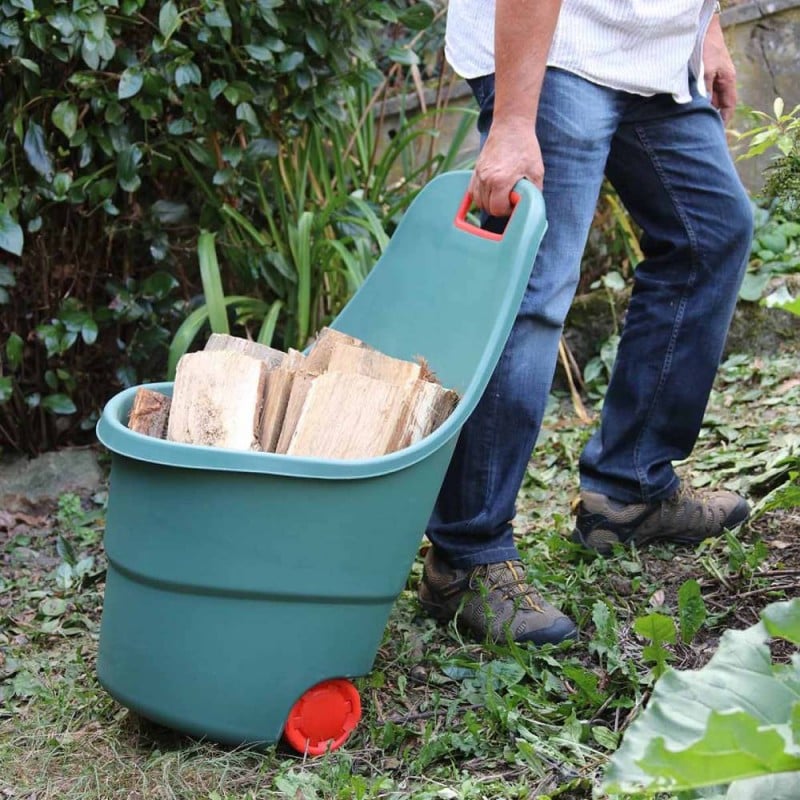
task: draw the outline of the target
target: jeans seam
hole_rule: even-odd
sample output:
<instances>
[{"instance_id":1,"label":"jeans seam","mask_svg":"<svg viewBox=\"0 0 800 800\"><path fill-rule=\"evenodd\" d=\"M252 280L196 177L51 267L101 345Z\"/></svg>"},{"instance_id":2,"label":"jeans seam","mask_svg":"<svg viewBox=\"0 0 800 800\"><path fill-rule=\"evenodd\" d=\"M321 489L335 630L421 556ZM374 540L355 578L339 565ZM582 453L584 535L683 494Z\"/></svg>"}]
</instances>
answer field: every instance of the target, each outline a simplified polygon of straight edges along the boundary
<instances>
[{"instance_id":1,"label":"jeans seam","mask_svg":"<svg viewBox=\"0 0 800 800\"><path fill-rule=\"evenodd\" d=\"M473 518L470 522L474 522L474 520L486 511L488 504L488 500L491 494L490 487L494 487L496 472L495 461L490 455L496 450L496 446L498 434L498 426L494 424L488 445L490 454L488 461L487 478L484 493L481 499L481 510L480 514ZM491 394L492 414L496 415L496 407L499 401L499 393L495 391ZM508 356L508 351L504 349L496 369L502 369L504 361ZM466 528L469 529L469 522Z\"/></svg>"},{"instance_id":2,"label":"jeans seam","mask_svg":"<svg viewBox=\"0 0 800 800\"><path fill-rule=\"evenodd\" d=\"M649 157L654 170L660 179L661 183L685 229L689 241L691 257L691 267L674 319L668 345L658 382L652 397L649 408L634 446L634 466L640 485L643 501L648 504L651 499L651 494L647 486L644 471L641 465L641 450L642 440L651 422L655 407L671 370L672 361L678 336L683 320L689 292L695 282L698 268L699 253L696 235L685 212L673 191L654 150L651 145L644 130L639 125L635 129L644 151Z\"/></svg>"}]
</instances>

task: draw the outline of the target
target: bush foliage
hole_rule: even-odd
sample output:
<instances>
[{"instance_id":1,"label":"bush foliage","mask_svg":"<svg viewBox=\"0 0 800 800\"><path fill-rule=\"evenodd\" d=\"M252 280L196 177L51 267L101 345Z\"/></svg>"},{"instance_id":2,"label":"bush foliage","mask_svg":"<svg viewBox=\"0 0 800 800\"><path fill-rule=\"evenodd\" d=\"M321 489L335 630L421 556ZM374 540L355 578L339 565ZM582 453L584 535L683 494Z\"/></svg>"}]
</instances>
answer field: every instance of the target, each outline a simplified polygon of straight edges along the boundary
<instances>
[{"instance_id":1,"label":"bush foliage","mask_svg":"<svg viewBox=\"0 0 800 800\"><path fill-rule=\"evenodd\" d=\"M377 251L380 236L372 205L353 206L347 199L360 188L352 178L374 179L375 152L361 156L362 173L343 170L334 179L320 174L336 146L339 163L358 161L341 129L361 131L373 88L387 83L372 54L382 52L390 64L414 65L417 59L408 43L415 30L428 28L435 14L427 4L404 0L282 0L167 2L148 0L4 0L0 5L0 98L3 128L0 146L0 286L4 370L0 378L0 442L31 453L90 432L102 402L118 387L164 376L168 344L179 322L202 301L195 246L202 230L220 231L225 291L251 295L257 302L235 318L246 324L256 308L269 333L294 346L312 331L315 311L330 312L316 288L323 276L301 274L295 260L313 226L305 214L319 210L335 195L339 199L316 224L316 238L340 241L341 292L353 289L343 265L357 253L361 268Z\"/></svg>"}]
</instances>

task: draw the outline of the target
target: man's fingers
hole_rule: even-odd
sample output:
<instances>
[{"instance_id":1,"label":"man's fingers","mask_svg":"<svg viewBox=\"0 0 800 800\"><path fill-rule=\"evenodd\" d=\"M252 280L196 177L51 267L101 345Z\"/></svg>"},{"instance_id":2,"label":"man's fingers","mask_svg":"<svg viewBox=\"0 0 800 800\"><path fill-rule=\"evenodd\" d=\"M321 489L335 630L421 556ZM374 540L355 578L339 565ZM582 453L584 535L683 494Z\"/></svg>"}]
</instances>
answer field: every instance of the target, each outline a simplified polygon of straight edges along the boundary
<instances>
[{"instance_id":1,"label":"man's fingers","mask_svg":"<svg viewBox=\"0 0 800 800\"><path fill-rule=\"evenodd\" d=\"M727 124L731 120L735 112L737 101L737 93L735 80L725 75L721 75L713 82L713 90L710 94L712 105L718 109L723 120Z\"/></svg>"},{"instance_id":2,"label":"man's fingers","mask_svg":"<svg viewBox=\"0 0 800 800\"><path fill-rule=\"evenodd\" d=\"M511 213L510 190L506 192L503 188L499 188L492 182L481 180L477 173L473 173L468 189L475 205L492 216L506 217Z\"/></svg>"},{"instance_id":3,"label":"man's fingers","mask_svg":"<svg viewBox=\"0 0 800 800\"><path fill-rule=\"evenodd\" d=\"M505 217L509 216L511 212L510 193L502 190L495 190L490 192L486 209L491 216L500 217Z\"/></svg>"},{"instance_id":4,"label":"man's fingers","mask_svg":"<svg viewBox=\"0 0 800 800\"><path fill-rule=\"evenodd\" d=\"M510 185L506 182L500 183L481 181L479 177L473 174L468 190L476 206L492 216L501 217L506 217L510 215L513 209L511 197L516 181ZM529 180L541 190L543 185L543 175L536 178L521 176Z\"/></svg>"},{"instance_id":5,"label":"man's fingers","mask_svg":"<svg viewBox=\"0 0 800 800\"><path fill-rule=\"evenodd\" d=\"M538 172L529 176L525 176L529 180L541 191L543 190L543 186L544 176L543 172Z\"/></svg>"},{"instance_id":6,"label":"man's fingers","mask_svg":"<svg viewBox=\"0 0 800 800\"><path fill-rule=\"evenodd\" d=\"M508 217L512 210L510 196L516 183L525 176L541 189L544 169L540 149L535 135L526 125L523 129L518 126L493 127L479 155L470 185L473 198L477 205L491 216Z\"/></svg>"},{"instance_id":7,"label":"man's fingers","mask_svg":"<svg viewBox=\"0 0 800 800\"><path fill-rule=\"evenodd\" d=\"M730 123L735 113L735 107L721 107L720 111L723 121L726 125Z\"/></svg>"},{"instance_id":8,"label":"man's fingers","mask_svg":"<svg viewBox=\"0 0 800 800\"><path fill-rule=\"evenodd\" d=\"M471 197L474 203L480 208L482 208L482 204L481 189L476 177L475 173L473 173L468 186L468 193Z\"/></svg>"}]
</instances>

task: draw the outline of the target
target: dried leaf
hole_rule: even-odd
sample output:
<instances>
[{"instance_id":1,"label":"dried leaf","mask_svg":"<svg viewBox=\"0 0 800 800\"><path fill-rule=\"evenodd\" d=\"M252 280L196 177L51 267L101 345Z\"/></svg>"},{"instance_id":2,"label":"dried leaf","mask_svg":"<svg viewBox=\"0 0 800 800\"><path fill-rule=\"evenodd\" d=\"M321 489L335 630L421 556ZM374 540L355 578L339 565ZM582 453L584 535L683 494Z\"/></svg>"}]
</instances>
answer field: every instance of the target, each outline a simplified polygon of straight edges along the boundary
<instances>
[{"instance_id":1,"label":"dried leaf","mask_svg":"<svg viewBox=\"0 0 800 800\"><path fill-rule=\"evenodd\" d=\"M665 603L666 597L665 593L663 589L659 589L650 597L649 604L653 607L662 607Z\"/></svg>"}]
</instances>

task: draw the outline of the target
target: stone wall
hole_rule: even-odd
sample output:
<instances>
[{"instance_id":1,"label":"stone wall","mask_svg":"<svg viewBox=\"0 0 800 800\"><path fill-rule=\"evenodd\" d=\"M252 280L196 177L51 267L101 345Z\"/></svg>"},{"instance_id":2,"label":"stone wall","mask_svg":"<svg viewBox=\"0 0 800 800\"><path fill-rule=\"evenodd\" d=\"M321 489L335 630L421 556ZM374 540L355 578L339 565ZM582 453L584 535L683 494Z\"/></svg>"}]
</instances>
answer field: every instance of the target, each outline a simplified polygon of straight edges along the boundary
<instances>
[{"instance_id":1,"label":"stone wall","mask_svg":"<svg viewBox=\"0 0 800 800\"><path fill-rule=\"evenodd\" d=\"M740 2L724 11L721 19L728 45L737 68L739 97L740 104L771 114L775 97L782 96L787 111L800 103L800 0L762 0L762 2ZM737 167L744 183L751 192L758 192L762 188L764 170L773 155L768 153L758 158L737 162ZM744 132L753 124L739 113L734 122L734 129Z\"/></svg>"},{"instance_id":2,"label":"stone wall","mask_svg":"<svg viewBox=\"0 0 800 800\"><path fill-rule=\"evenodd\" d=\"M469 131L458 152L458 159L454 167L471 167L479 148L479 135L477 131L477 105L466 82L454 74L449 67L445 66L445 75L439 87L425 89L421 103L420 96L414 92L391 98L380 104L376 110L376 118L379 122L378 131L378 158L384 154L392 141L400 132L406 119L428 111L430 115L415 130L427 129L436 133L434 137L422 136L413 141L406 153L406 158L412 160L415 166L420 166L435 154L447 155L466 114L469 118ZM403 177L404 171L402 164L398 161L390 172L390 179L397 182ZM439 115L432 113L438 107L446 108Z\"/></svg>"}]
</instances>

